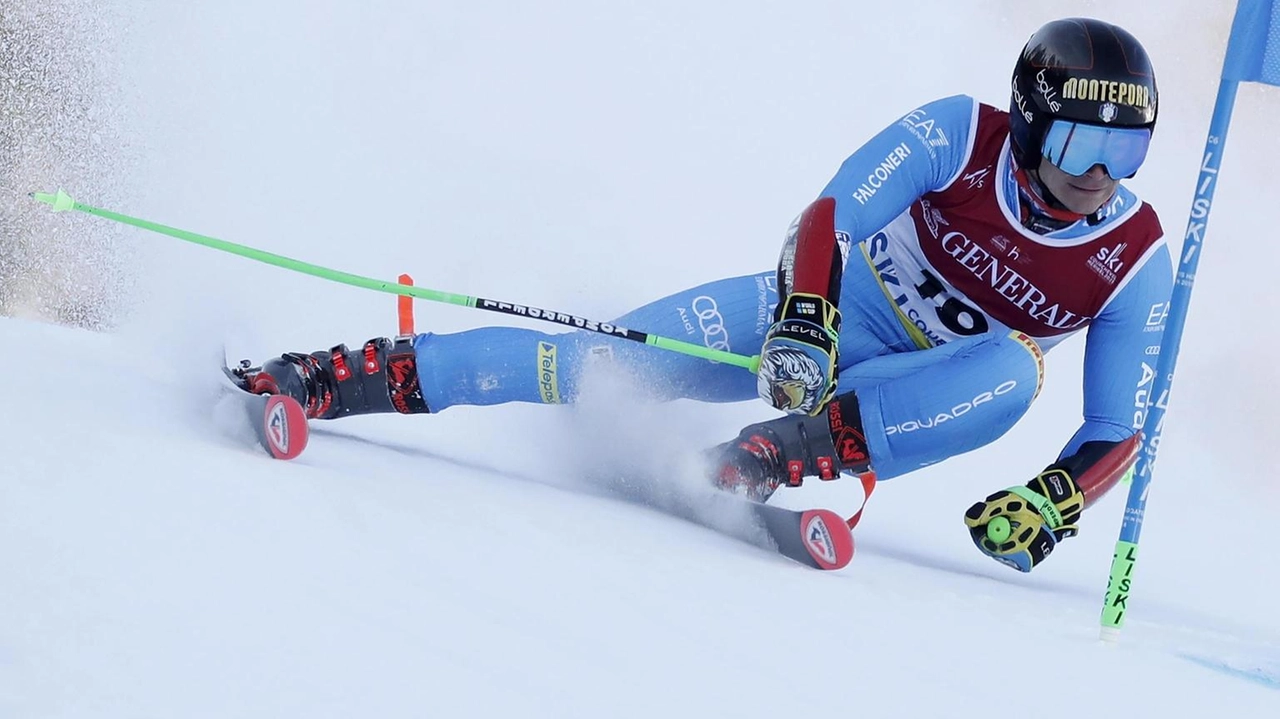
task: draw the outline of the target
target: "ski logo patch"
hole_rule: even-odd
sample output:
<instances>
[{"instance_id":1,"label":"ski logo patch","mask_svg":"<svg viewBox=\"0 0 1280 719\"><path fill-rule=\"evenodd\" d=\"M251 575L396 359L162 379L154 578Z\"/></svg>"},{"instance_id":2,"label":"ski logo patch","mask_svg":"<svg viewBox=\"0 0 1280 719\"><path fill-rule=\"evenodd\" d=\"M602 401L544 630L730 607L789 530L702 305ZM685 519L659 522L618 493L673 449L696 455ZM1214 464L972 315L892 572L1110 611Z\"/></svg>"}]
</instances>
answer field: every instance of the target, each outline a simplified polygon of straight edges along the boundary
<instances>
[{"instance_id":1,"label":"ski logo patch","mask_svg":"<svg viewBox=\"0 0 1280 719\"><path fill-rule=\"evenodd\" d=\"M267 408L264 421L267 438L275 452L282 456L289 456L289 421L286 410L286 404L282 402L270 402Z\"/></svg>"},{"instance_id":2,"label":"ski logo patch","mask_svg":"<svg viewBox=\"0 0 1280 719\"><path fill-rule=\"evenodd\" d=\"M297 401L285 395L273 395L268 397L259 395L254 401L263 401L255 406L260 408L255 432L261 446L275 459L290 460L299 456L307 446L309 433L305 412Z\"/></svg>"},{"instance_id":3,"label":"ski logo patch","mask_svg":"<svg viewBox=\"0 0 1280 719\"><path fill-rule=\"evenodd\" d=\"M835 543L830 530L821 516L816 514L809 519L804 528L804 535L806 544L810 552L815 558L824 563L833 565L837 563L838 555Z\"/></svg>"}]
</instances>

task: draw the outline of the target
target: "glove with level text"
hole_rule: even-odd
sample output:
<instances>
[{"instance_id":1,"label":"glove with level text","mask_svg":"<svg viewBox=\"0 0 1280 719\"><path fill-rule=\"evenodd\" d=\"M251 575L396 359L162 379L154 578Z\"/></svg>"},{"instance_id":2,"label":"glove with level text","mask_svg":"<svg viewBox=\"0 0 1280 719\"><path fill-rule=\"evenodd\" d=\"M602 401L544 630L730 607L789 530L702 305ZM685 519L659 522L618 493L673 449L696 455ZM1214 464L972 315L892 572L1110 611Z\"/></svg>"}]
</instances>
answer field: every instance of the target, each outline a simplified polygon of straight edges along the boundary
<instances>
[{"instance_id":1,"label":"glove with level text","mask_svg":"<svg viewBox=\"0 0 1280 719\"><path fill-rule=\"evenodd\" d=\"M825 298L819 295L797 292L788 296L778 315L779 319L768 331L762 348L757 376L757 389L760 397L777 409L794 414L816 415L834 395L836 387L836 373L838 358L838 336L841 319L839 310Z\"/></svg>"}]
</instances>

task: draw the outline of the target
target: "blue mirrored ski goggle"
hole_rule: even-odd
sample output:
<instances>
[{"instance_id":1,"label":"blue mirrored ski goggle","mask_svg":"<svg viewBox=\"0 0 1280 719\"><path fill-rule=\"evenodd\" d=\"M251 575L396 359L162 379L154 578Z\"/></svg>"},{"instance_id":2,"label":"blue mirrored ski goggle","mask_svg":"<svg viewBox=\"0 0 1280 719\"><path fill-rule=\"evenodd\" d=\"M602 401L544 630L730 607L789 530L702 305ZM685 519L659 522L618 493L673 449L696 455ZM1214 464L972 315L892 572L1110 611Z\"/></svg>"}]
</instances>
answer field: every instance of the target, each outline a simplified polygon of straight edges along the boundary
<instances>
[{"instance_id":1,"label":"blue mirrored ski goggle","mask_svg":"<svg viewBox=\"0 0 1280 719\"><path fill-rule=\"evenodd\" d=\"M1110 177L1116 179L1132 177L1144 162L1152 136L1151 130L1147 128L1111 127L1073 122L1065 120L1054 120L1046 133L1042 147L1043 156L1069 175L1082 176L1097 164L1102 164Z\"/></svg>"}]
</instances>

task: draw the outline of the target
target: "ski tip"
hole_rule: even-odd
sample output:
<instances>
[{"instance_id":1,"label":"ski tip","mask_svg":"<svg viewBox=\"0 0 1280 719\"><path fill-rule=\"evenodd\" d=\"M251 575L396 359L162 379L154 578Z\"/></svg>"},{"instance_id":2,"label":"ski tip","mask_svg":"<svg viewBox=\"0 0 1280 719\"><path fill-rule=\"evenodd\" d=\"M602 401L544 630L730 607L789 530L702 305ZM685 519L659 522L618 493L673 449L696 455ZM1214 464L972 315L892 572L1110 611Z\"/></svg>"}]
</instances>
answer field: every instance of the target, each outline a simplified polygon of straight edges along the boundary
<instances>
[{"instance_id":1,"label":"ski tip","mask_svg":"<svg viewBox=\"0 0 1280 719\"><path fill-rule=\"evenodd\" d=\"M804 546L817 567L826 570L838 570L848 565L854 554L854 544L852 533L843 518L834 512L826 509L814 509L803 512L800 525Z\"/></svg>"},{"instance_id":2,"label":"ski tip","mask_svg":"<svg viewBox=\"0 0 1280 719\"><path fill-rule=\"evenodd\" d=\"M305 413L301 405L292 397L281 395L270 395L264 405L262 421L260 428L260 439L265 449L276 459L290 460L299 456L306 447L309 436L309 430Z\"/></svg>"}]
</instances>

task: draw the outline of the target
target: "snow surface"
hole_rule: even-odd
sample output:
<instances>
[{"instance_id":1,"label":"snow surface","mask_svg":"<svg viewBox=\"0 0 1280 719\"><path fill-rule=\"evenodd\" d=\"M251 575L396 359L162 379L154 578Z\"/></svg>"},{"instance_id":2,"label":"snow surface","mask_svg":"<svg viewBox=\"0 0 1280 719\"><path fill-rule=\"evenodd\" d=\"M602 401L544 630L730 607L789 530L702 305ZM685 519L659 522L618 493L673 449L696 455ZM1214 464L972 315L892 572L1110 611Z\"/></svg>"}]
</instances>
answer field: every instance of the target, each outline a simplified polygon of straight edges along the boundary
<instances>
[{"instance_id":1,"label":"snow surface","mask_svg":"<svg viewBox=\"0 0 1280 719\"><path fill-rule=\"evenodd\" d=\"M220 392L215 368L224 342L237 357L317 348L395 332L391 297L309 279L139 232L138 304L112 334L0 318L0 717L287 717L888 716L1167 717L1280 715L1280 573L1268 531L1280 513L1275 463L1274 286L1256 268L1275 267L1278 252L1262 204L1276 195L1273 88L1242 88L1150 502L1128 625L1118 646L1100 644L1097 621L1124 498L1118 491L1087 513L1082 532L1032 575L1022 576L975 553L960 520L965 507L992 490L1023 481L1051 459L1079 421L1080 342L1067 342L1049 357L1047 388L1026 420L993 446L880 486L857 533L858 555L845 571L821 574L676 518L602 496L594 479L611 456L631 465L660 445L671 463L767 415L759 405L637 404L610 381L577 410L526 405L454 409L435 417L358 417L318 427L306 455L289 464L256 453ZM1161 71L1162 113L1153 157L1132 185L1159 208L1175 246L1189 205L1231 11L1190 2L1054 3L1053 15L1018 2L816 3L456 3L375 2L357 14L347 2L128 2L120 35L145 163L123 211L357 273L387 278L409 271L422 286L536 304L603 319L696 282L771 266L784 227L860 141L919 102L960 91L1003 105L1012 58L1033 28L1056 14L1104 15L1144 37ZM419 328L451 332L492 321L475 310L418 304ZM862 499L855 482L792 491L783 500L852 511Z\"/></svg>"}]
</instances>

